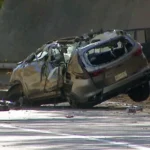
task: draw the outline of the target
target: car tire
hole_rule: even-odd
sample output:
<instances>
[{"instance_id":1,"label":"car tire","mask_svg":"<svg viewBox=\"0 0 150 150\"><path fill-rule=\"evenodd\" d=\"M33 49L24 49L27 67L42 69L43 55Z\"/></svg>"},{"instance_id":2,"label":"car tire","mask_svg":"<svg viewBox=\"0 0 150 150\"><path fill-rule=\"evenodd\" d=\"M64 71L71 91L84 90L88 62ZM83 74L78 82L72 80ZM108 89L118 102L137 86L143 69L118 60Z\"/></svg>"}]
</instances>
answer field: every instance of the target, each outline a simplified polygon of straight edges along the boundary
<instances>
[{"instance_id":1,"label":"car tire","mask_svg":"<svg viewBox=\"0 0 150 150\"><path fill-rule=\"evenodd\" d=\"M22 89L21 85L15 85L11 87L10 87L7 93L7 99L13 102L15 102L20 98L21 94L21 89Z\"/></svg>"},{"instance_id":2,"label":"car tire","mask_svg":"<svg viewBox=\"0 0 150 150\"><path fill-rule=\"evenodd\" d=\"M149 97L150 91L149 82L145 83L144 84L137 87L129 91L128 95L133 101L137 102L141 102L145 100Z\"/></svg>"},{"instance_id":3,"label":"car tire","mask_svg":"<svg viewBox=\"0 0 150 150\"><path fill-rule=\"evenodd\" d=\"M21 96L23 98L23 102L22 105L25 106L29 106L29 102L26 98L25 100L22 87L22 85L18 84L16 85L15 85L11 87L10 88L7 93L7 99L12 102L15 102L16 103L15 106L21 106L21 104L19 100Z\"/></svg>"}]
</instances>

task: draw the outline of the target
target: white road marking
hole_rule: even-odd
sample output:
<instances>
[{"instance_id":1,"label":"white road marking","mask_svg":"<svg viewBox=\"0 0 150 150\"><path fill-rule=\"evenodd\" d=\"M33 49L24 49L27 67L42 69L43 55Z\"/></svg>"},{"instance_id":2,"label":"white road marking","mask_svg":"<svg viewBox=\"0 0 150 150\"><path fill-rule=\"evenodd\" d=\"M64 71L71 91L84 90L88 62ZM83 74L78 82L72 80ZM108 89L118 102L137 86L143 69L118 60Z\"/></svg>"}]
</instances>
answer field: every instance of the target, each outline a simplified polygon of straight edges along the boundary
<instances>
[{"instance_id":1,"label":"white road marking","mask_svg":"<svg viewBox=\"0 0 150 150\"><path fill-rule=\"evenodd\" d=\"M111 140L107 140L106 138L114 138L117 136L87 136L79 135L67 134L54 132L42 130L32 129L24 128L16 126L9 125L5 124L0 124L1 127L21 130L24 131L40 133L48 133L48 134L50 133L55 135L57 136L44 136L44 139L82 139L102 142L106 143L110 145L116 145L126 147L128 146L128 148L133 148L139 150L150 150L150 148L138 145L131 144L126 142L115 142ZM22 140L28 140L32 139L37 140L35 139L40 139L43 137L39 136L34 136L29 137L29 136L25 138L26 137L20 136L13 136L13 138L11 137L9 138L8 136L7 139L8 141L12 140L13 142L15 139L16 138ZM4 139L0 138L0 141L6 141L6 139Z\"/></svg>"}]
</instances>

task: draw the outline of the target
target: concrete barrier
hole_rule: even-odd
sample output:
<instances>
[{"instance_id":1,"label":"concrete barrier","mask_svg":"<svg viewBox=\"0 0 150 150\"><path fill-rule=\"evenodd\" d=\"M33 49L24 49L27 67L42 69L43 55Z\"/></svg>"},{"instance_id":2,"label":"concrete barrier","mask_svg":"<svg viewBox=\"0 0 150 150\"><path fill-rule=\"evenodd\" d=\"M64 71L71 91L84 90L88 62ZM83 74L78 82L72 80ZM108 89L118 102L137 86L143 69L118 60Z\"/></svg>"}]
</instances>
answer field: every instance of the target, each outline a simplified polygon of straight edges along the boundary
<instances>
[{"instance_id":1,"label":"concrete barrier","mask_svg":"<svg viewBox=\"0 0 150 150\"><path fill-rule=\"evenodd\" d=\"M0 69L10 69L11 70L16 67L16 63L2 62L4 63L0 63Z\"/></svg>"}]
</instances>

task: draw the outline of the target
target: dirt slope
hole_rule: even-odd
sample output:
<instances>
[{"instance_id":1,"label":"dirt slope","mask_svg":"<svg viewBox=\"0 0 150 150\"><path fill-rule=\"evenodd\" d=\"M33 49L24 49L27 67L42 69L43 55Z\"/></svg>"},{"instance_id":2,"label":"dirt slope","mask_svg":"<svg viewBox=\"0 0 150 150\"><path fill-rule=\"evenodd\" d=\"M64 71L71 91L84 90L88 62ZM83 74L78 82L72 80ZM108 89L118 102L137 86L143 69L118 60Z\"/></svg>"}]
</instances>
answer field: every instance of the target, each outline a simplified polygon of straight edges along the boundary
<instances>
[{"instance_id":1,"label":"dirt slope","mask_svg":"<svg viewBox=\"0 0 150 150\"><path fill-rule=\"evenodd\" d=\"M106 29L115 28L125 28L146 27L150 26L149 16L150 10L149 8L150 4L150 0L99 0L5 0L4 5L1 11L0 16L0 61L6 59L10 61L18 61L22 59L32 51L34 50L50 39L56 37L74 35L89 31L92 27L95 30L102 28Z\"/></svg>"}]
</instances>

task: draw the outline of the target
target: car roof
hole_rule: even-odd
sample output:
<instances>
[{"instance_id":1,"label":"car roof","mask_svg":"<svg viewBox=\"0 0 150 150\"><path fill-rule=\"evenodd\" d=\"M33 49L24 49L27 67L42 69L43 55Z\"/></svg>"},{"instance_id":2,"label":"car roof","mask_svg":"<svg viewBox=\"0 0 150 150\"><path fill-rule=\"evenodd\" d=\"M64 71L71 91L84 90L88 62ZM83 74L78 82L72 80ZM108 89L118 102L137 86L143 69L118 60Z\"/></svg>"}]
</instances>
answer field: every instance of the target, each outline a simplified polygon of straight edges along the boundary
<instances>
[{"instance_id":1,"label":"car roof","mask_svg":"<svg viewBox=\"0 0 150 150\"><path fill-rule=\"evenodd\" d=\"M109 38L105 40L101 40L97 42L93 43L91 43L83 47L79 48L80 51L84 50L82 51L94 48L97 46L99 46L112 40L116 40L120 38L126 37L126 35L117 35L112 38Z\"/></svg>"}]
</instances>

